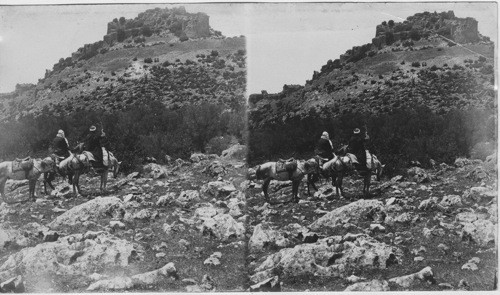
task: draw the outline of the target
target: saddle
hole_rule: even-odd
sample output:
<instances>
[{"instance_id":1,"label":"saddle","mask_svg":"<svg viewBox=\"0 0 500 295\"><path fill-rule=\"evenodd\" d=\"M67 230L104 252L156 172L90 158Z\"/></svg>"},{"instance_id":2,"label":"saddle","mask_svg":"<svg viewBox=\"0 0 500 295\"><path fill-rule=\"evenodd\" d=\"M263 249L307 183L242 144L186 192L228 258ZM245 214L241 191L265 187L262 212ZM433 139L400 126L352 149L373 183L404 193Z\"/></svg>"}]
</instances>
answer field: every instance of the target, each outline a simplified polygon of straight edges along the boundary
<instances>
[{"instance_id":1,"label":"saddle","mask_svg":"<svg viewBox=\"0 0 500 295\"><path fill-rule=\"evenodd\" d=\"M292 158L284 160L283 159L279 159L276 163L276 171L277 173L281 172L285 172L292 173L297 169L297 160L292 157Z\"/></svg>"},{"instance_id":2,"label":"saddle","mask_svg":"<svg viewBox=\"0 0 500 295\"><path fill-rule=\"evenodd\" d=\"M21 159L16 158L13 162L12 160L12 170L13 172L24 171L25 173L25 177L27 180L29 173L29 171L34 167L34 163L32 158L28 156L28 157Z\"/></svg>"}]
</instances>

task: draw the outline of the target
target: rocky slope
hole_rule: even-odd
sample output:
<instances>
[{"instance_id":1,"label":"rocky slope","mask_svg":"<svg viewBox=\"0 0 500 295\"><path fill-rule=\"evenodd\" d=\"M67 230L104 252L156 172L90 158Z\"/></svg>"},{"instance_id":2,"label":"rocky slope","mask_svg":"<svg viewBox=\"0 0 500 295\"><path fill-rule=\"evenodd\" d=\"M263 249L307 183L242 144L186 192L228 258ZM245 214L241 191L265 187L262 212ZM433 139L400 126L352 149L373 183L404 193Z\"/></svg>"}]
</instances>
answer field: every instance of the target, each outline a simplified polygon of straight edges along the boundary
<instances>
[{"instance_id":1,"label":"rocky slope","mask_svg":"<svg viewBox=\"0 0 500 295\"><path fill-rule=\"evenodd\" d=\"M105 194L98 193L99 177L82 176L81 183L85 196L75 197L66 182L59 180L56 189L48 195L41 194L41 186L37 202L11 204L1 203L0 208L2 214L0 225L0 281L10 283L0 285L2 291L14 290L31 292L138 291L243 291L248 282L245 267L245 241L246 207L244 190L240 185L244 180L245 163L241 151L244 146L235 146L220 157L214 155L194 154L188 162L179 159L167 165L146 164L140 173L136 172L126 176L122 175L108 183L109 192ZM7 188L8 201L22 201L27 195L26 182L8 181Z\"/></svg>"},{"instance_id":2,"label":"rocky slope","mask_svg":"<svg viewBox=\"0 0 500 295\"><path fill-rule=\"evenodd\" d=\"M497 191L497 163L496 154L484 161L459 158L452 167L443 163L427 170L417 167L408 168L407 174L373 183L371 198L361 198L362 180L351 175L344 180L345 199L338 197L331 185L323 182L313 196L306 196L304 187L302 198L298 204L291 203L291 187L285 183L272 181L270 188L272 204L264 203L260 183L248 182L247 204L249 215L249 272L253 290L310 291L371 291L492 290L496 288L498 212Z\"/></svg>"},{"instance_id":3,"label":"rocky slope","mask_svg":"<svg viewBox=\"0 0 500 295\"><path fill-rule=\"evenodd\" d=\"M0 118L4 119L15 118L20 115L32 114L37 115L44 109L52 114L67 114L84 109L103 109L110 112L132 108L137 105L152 100L157 100L174 109L190 104L206 102L230 106L243 104L246 79L245 48L245 37L226 38L209 26L209 17L204 13L190 14L183 7L171 9L153 9L144 12L134 19L119 18L108 23L108 30L102 41L86 45L73 53L71 57L63 58L35 85L27 84L18 86L14 92L0 95Z\"/></svg>"},{"instance_id":4,"label":"rocky slope","mask_svg":"<svg viewBox=\"0 0 500 295\"><path fill-rule=\"evenodd\" d=\"M388 113L400 108L426 104L434 113L445 113L453 109L465 109L474 108L487 109L496 108L496 93L494 89L494 45L488 38L481 35L477 29L477 21L471 18L456 18L452 11L440 13L419 13L400 23L392 21L384 22L376 27L376 34L371 43L352 48L335 60L330 60L319 71L315 71L311 80L307 81L305 85L285 85L282 92L275 94L251 94L250 99L251 110L249 123L251 128L258 128L278 122L290 122L313 115L328 118L353 113L369 113L373 115Z\"/></svg>"}]
</instances>

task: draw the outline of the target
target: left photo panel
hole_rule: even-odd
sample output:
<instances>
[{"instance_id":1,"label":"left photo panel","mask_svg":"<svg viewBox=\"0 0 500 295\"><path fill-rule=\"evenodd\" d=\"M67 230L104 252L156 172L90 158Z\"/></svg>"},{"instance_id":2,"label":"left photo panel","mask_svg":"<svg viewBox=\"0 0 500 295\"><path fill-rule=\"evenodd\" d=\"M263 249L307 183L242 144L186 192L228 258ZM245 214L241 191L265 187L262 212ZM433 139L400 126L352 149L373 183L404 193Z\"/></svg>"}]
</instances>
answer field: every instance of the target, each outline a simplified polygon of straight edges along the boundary
<instances>
[{"instance_id":1,"label":"left photo panel","mask_svg":"<svg viewBox=\"0 0 500 295\"><path fill-rule=\"evenodd\" d=\"M245 191L246 183L246 76L245 4L111 4L107 5L44 5L34 6L0 5L0 284L1 292L77 292L172 291L183 292L244 291L248 288Z\"/></svg>"}]
</instances>

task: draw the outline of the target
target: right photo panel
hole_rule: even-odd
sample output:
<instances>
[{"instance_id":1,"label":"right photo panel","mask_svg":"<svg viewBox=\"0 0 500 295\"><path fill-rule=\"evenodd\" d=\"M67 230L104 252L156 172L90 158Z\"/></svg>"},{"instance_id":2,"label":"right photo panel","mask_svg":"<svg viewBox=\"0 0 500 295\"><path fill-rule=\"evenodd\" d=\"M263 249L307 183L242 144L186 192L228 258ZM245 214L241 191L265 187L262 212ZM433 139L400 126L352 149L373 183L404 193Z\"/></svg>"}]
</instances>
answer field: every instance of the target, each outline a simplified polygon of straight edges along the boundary
<instances>
[{"instance_id":1,"label":"right photo panel","mask_svg":"<svg viewBox=\"0 0 500 295\"><path fill-rule=\"evenodd\" d=\"M496 2L467 3L463 2L405 3L255 3L246 5L248 126L247 227L248 247L247 262L250 291L389 291L496 290L498 266L497 142L498 124L497 94L498 6Z\"/></svg>"}]
</instances>

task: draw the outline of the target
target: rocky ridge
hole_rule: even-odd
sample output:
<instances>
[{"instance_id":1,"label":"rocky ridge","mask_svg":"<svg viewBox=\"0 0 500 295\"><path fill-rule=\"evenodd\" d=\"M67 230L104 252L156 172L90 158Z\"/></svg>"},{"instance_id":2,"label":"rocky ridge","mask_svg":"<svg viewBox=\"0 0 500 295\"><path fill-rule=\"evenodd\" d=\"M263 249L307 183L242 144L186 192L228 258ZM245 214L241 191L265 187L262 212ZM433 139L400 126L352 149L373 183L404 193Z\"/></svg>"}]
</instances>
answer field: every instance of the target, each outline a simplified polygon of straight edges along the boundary
<instances>
[{"instance_id":1,"label":"rocky ridge","mask_svg":"<svg viewBox=\"0 0 500 295\"><path fill-rule=\"evenodd\" d=\"M446 112L452 109L483 108L492 108L497 106L493 86L493 68L494 44L478 32L476 19L470 18L457 18L452 11L439 13L419 13L409 17L403 22L384 22L376 27L376 34L371 43L354 47L334 60L330 60L303 85L284 85L282 93L268 94L265 90L260 94L251 94L249 99L251 110L249 119L251 126L263 126L277 122L283 122L305 118L313 114L324 117L335 117L343 114L368 112L372 114L385 114L399 108L425 105L435 112Z\"/></svg>"}]
</instances>

